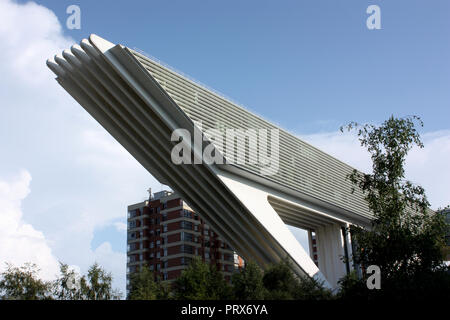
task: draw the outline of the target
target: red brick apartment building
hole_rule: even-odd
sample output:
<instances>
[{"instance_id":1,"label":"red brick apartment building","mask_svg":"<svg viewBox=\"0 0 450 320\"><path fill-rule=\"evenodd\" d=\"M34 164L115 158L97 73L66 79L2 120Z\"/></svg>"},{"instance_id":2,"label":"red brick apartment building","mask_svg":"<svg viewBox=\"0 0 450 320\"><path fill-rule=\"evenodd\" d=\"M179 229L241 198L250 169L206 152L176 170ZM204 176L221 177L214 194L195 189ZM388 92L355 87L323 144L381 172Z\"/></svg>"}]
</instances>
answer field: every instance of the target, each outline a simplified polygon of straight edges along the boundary
<instances>
[{"instance_id":1,"label":"red brick apartment building","mask_svg":"<svg viewBox=\"0 0 450 320\"><path fill-rule=\"evenodd\" d=\"M224 275L226 279L230 280L231 275L234 271L243 266L243 261L226 242L221 239L177 194L167 191L156 192L152 196L150 190L150 200L128 206L127 251L127 291L129 287L129 278L130 274L137 272L141 266L146 265L162 280L173 280L180 276L182 270L188 266L192 258L199 257L204 261L215 264Z\"/></svg>"}]
</instances>

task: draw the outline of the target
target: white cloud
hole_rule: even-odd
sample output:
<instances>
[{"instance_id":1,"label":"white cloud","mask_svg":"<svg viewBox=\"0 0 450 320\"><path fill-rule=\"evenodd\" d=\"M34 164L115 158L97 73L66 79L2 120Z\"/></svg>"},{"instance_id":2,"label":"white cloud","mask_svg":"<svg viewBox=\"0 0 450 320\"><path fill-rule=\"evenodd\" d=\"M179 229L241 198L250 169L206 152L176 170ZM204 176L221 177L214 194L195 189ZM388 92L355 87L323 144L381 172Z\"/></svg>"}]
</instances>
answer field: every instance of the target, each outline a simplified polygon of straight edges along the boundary
<instances>
[{"instance_id":1,"label":"white cloud","mask_svg":"<svg viewBox=\"0 0 450 320\"><path fill-rule=\"evenodd\" d=\"M120 275L124 276L126 273L126 252L117 252L113 250L109 242L104 242L96 248L94 252L95 258L96 261L109 272L110 272L114 275ZM124 296L126 292L122 286L120 288Z\"/></svg>"},{"instance_id":2,"label":"white cloud","mask_svg":"<svg viewBox=\"0 0 450 320\"><path fill-rule=\"evenodd\" d=\"M425 147L423 149L417 148L413 148L410 152L406 160L405 171L406 169L406 178L417 184L422 185L425 189L433 210L450 204L450 188L448 182L450 179L450 130L443 131L431 132L423 134L422 137ZM365 172L371 172L371 161L367 151L361 147L356 137L350 133L332 132L328 132L301 136L301 138L313 145L356 168Z\"/></svg>"},{"instance_id":3,"label":"white cloud","mask_svg":"<svg viewBox=\"0 0 450 320\"><path fill-rule=\"evenodd\" d=\"M2 150L0 161L0 178L24 168L33 173L33 191L22 203L21 220L13 220L2 214L0 218L0 226L18 224L18 230L24 234L29 231L35 239L42 239L35 244L47 243L48 254L39 254L39 264L53 273L50 267L57 259L81 269L83 273L96 261L113 273L115 286L124 291L126 260L124 252L118 252L107 239L99 239L104 243L93 249L91 243L97 230L110 225L126 221L126 208L128 204L139 201L149 186L158 191L159 184L102 128L54 80L55 76L46 66L46 60L77 42L65 34L63 28L53 11L33 2L22 3L6 0L0 0L0 95L2 99L0 106L0 143ZM24 242L16 242L16 252L9 249L8 254L17 254L17 262L33 260L37 251ZM117 232L110 234L115 243L127 240L122 225L116 224ZM0 234L1 246L10 248L12 233ZM0 262L7 258L1 252Z\"/></svg>"},{"instance_id":4,"label":"white cloud","mask_svg":"<svg viewBox=\"0 0 450 320\"><path fill-rule=\"evenodd\" d=\"M55 14L50 10L33 2L21 4L6 0L0 0L0 34L2 53L2 57L6 63L2 63L1 67L10 73L14 73L15 77L21 81L30 84L37 85L43 82L49 82L49 73L45 70L45 60L56 53L55 49L60 50L69 46L73 41L69 38L64 36L62 32L61 26Z\"/></svg>"},{"instance_id":5,"label":"white cloud","mask_svg":"<svg viewBox=\"0 0 450 320\"><path fill-rule=\"evenodd\" d=\"M47 242L43 233L24 221L21 206L22 202L30 192L29 185L30 187L31 175L26 171L22 171L19 175L10 181L0 180L0 271L4 271L6 266L5 262L18 266L28 262L36 263L41 269L41 276L46 279L52 279L58 274L59 268L59 264L57 258L53 255L52 251Z\"/></svg>"},{"instance_id":6,"label":"white cloud","mask_svg":"<svg viewBox=\"0 0 450 320\"><path fill-rule=\"evenodd\" d=\"M126 232L127 230L127 224L122 222L115 222L114 225L116 229L120 232Z\"/></svg>"}]
</instances>

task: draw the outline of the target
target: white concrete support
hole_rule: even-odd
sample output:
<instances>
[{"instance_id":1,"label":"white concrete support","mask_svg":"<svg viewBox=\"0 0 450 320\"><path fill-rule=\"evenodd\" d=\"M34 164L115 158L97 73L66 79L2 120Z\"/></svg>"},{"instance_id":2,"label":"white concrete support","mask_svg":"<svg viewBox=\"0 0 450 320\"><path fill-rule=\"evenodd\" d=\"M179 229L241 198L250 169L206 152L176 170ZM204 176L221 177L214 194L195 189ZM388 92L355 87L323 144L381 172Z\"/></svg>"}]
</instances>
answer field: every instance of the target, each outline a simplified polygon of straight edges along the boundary
<instances>
[{"instance_id":1,"label":"white concrete support","mask_svg":"<svg viewBox=\"0 0 450 320\"><path fill-rule=\"evenodd\" d=\"M349 260L349 271L352 271L354 268L353 259L353 255L351 237L349 229L350 228L350 224L347 223L345 228L346 228L345 238L347 250L347 257Z\"/></svg>"},{"instance_id":2,"label":"white concrete support","mask_svg":"<svg viewBox=\"0 0 450 320\"><path fill-rule=\"evenodd\" d=\"M217 175L222 181L239 199L242 203L255 217L268 232L274 237L289 256L303 271L307 275L314 278L323 283L326 287L331 288L333 287L326 278L306 252L271 205L268 200L270 193L255 184L238 177L227 173L222 172Z\"/></svg>"},{"instance_id":3,"label":"white concrete support","mask_svg":"<svg viewBox=\"0 0 450 320\"><path fill-rule=\"evenodd\" d=\"M315 230L316 236L316 241L318 249L318 258L319 268L329 282L331 286L336 287L339 279L346 275L346 266L342 259L345 255L344 246L344 239L342 233L340 224L331 224L326 226L320 227Z\"/></svg>"}]
</instances>

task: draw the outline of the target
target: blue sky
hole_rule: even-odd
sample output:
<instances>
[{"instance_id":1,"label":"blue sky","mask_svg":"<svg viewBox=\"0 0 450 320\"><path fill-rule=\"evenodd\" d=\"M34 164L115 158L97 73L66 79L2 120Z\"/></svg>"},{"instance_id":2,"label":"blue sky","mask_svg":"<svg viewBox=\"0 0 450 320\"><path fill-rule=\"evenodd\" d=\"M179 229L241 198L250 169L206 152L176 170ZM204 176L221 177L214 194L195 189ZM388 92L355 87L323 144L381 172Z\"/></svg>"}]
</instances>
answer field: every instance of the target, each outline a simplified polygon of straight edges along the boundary
<instances>
[{"instance_id":1,"label":"blue sky","mask_svg":"<svg viewBox=\"0 0 450 320\"><path fill-rule=\"evenodd\" d=\"M449 1L443 1L402 1L202 1L93 1L79 2L82 14L82 30L64 31L78 41L93 32L114 42L141 49L208 85L219 90L264 116L295 132L310 133L320 130L334 130L350 120L380 122L392 114L400 115L417 114L423 117L427 130L447 129L450 116L450 38ZM366 26L366 9L372 3L381 7L382 30L368 30ZM38 1L53 10L62 22L67 19L65 8L74 1Z\"/></svg>"},{"instance_id":2,"label":"blue sky","mask_svg":"<svg viewBox=\"0 0 450 320\"><path fill-rule=\"evenodd\" d=\"M114 42L141 49L239 102L258 114L361 170L370 170L368 158L352 135L338 133L338 127L350 121L379 123L392 114L399 116L415 114L423 117L425 149L412 151L407 164L408 178L426 187L433 209L449 203L450 113L450 2L444 1L372 1L131 1L22 1L0 0L0 112L0 260L18 263L31 260L38 262L49 277L56 272L58 259L84 270L96 260L113 272L117 286L124 289L126 205L144 200L148 186L158 191L162 186L101 128L54 80L54 76L45 66L46 59L94 33ZM66 29L66 7L75 3L81 7L81 30ZM366 8L373 3L381 7L381 30L368 30ZM305 245L305 233L296 233L301 243Z\"/></svg>"}]
</instances>

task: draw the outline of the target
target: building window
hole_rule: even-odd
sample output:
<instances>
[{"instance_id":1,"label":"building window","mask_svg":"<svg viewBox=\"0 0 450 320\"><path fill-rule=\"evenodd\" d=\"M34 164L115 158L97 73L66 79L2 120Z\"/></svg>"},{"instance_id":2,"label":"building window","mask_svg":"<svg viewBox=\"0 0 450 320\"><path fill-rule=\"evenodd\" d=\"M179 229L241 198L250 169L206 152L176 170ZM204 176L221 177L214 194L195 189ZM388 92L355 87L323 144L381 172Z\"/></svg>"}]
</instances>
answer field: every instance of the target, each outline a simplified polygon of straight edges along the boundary
<instances>
[{"instance_id":1,"label":"building window","mask_svg":"<svg viewBox=\"0 0 450 320\"><path fill-rule=\"evenodd\" d=\"M129 239L136 239L136 232L132 232L130 233L129 234Z\"/></svg>"},{"instance_id":2,"label":"building window","mask_svg":"<svg viewBox=\"0 0 450 320\"><path fill-rule=\"evenodd\" d=\"M167 232L168 231L168 227L169 226L165 225L163 227L163 232Z\"/></svg>"},{"instance_id":3,"label":"building window","mask_svg":"<svg viewBox=\"0 0 450 320\"><path fill-rule=\"evenodd\" d=\"M163 280L168 280L168 273L166 272L164 273L163 274Z\"/></svg>"},{"instance_id":4,"label":"building window","mask_svg":"<svg viewBox=\"0 0 450 320\"><path fill-rule=\"evenodd\" d=\"M192 259L188 257L181 257L181 265L189 265L191 263Z\"/></svg>"},{"instance_id":5,"label":"building window","mask_svg":"<svg viewBox=\"0 0 450 320\"><path fill-rule=\"evenodd\" d=\"M194 250L194 248L192 246L188 245L181 245L180 248L181 253L193 254Z\"/></svg>"},{"instance_id":6,"label":"building window","mask_svg":"<svg viewBox=\"0 0 450 320\"><path fill-rule=\"evenodd\" d=\"M189 210L183 209L182 211L181 209L180 215L181 217L192 218L192 214Z\"/></svg>"},{"instance_id":7,"label":"building window","mask_svg":"<svg viewBox=\"0 0 450 320\"><path fill-rule=\"evenodd\" d=\"M132 210L131 209L128 213L128 218L133 218L137 216L138 216L138 212L140 212L136 209Z\"/></svg>"},{"instance_id":8,"label":"building window","mask_svg":"<svg viewBox=\"0 0 450 320\"><path fill-rule=\"evenodd\" d=\"M184 241L193 242L194 238L193 234L185 232L181 232L181 240Z\"/></svg>"},{"instance_id":9,"label":"building window","mask_svg":"<svg viewBox=\"0 0 450 320\"><path fill-rule=\"evenodd\" d=\"M159 250L156 254L156 258L160 258L160 255L161 257Z\"/></svg>"},{"instance_id":10,"label":"building window","mask_svg":"<svg viewBox=\"0 0 450 320\"><path fill-rule=\"evenodd\" d=\"M133 251L139 249L139 243L131 243L133 244L128 245L128 249L129 251Z\"/></svg>"},{"instance_id":11,"label":"building window","mask_svg":"<svg viewBox=\"0 0 450 320\"><path fill-rule=\"evenodd\" d=\"M166 247L164 250L164 256L166 257L168 254L168 250Z\"/></svg>"},{"instance_id":12,"label":"building window","mask_svg":"<svg viewBox=\"0 0 450 320\"><path fill-rule=\"evenodd\" d=\"M180 226L182 229L191 230L193 229L193 223L188 221L181 221L180 224Z\"/></svg>"}]
</instances>

